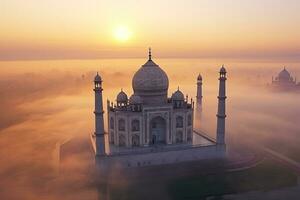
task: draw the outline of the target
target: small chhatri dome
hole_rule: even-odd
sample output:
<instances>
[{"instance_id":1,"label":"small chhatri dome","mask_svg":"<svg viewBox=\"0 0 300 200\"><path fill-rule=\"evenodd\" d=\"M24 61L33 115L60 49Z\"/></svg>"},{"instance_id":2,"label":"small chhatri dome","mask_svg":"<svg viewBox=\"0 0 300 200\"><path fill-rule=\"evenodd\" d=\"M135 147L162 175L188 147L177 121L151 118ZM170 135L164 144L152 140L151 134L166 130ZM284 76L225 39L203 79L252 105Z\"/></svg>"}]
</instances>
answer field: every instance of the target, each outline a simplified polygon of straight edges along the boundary
<instances>
[{"instance_id":1,"label":"small chhatri dome","mask_svg":"<svg viewBox=\"0 0 300 200\"><path fill-rule=\"evenodd\" d=\"M198 81L202 80L202 77L200 73L197 78L197 80L200 80Z\"/></svg>"},{"instance_id":2,"label":"small chhatri dome","mask_svg":"<svg viewBox=\"0 0 300 200\"><path fill-rule=\"evenodd\" d=\"M117 102L121 102L124 103L128 101L128 98L126 93L121 89L121 90L117 96Z\"/></svg>"},{"instance_id":3,"label":"small chhatri dome","mask_svg":"<svg viewBox=\"0 0 300 200\"><path fill-rule=\"evenodd\" d=\"M280 79L290 79L291 77L290 73L287 71L285 67L284 68L279 74L278 77Z\"/></svg>"},{"instance_id":4,"label":"small chhatri dome","mask_svg":"<svg viewBox=\"0 0 300 200\"><path fill-rule=\"evenodd\" d=\"M101 82L102 80L102 79L98 73L97 71L97 74L94 79L95 82Z\"/></svg>"},{"instance_id":5,"label":"small chhatri dome","mask_svg":"<svg viewBox=\"0 0 300 200\"><path fill-rule=\"evenodd\" d=\"M174 94L173 92L171 99L172 97L172 100L179 101L184 101L184 94L179 90L179 86L177 90Z\"/></svg>"},{"instance_id":6,"label":"small chhatri dome","mask_svg":"<svg viewBox=\"0 0 300 200\"><path fill-rule=\"evenodd\" d=\"M220 70L220 73L226 73L226 70L223 64Z\"/></svg>"},{"instance_id":7,"label":"small chhatri dome","mask_svg":"<svg viewBox=\"0 0 300 200\"><path fill-rule=\"evenodd\" d=\"M150 50L149 52L149 58L147 62L135 73L133 78L132 81L132 85L134 92L135 93L143 98L147 98L144 96L158 96L162 95L166 96L169 84L168 76L167 75L157 64L152 61L151 52Z\"/></svg>"},{"instance_id":8,"label":"small chhatri dome","mask_svg":"<svg viewBox=\"0 0 300 200\"><path fill-rule=\"evenodd\" d=\"M142 100L141 97L135 94L131 95L131 97L129 99L129 104L142 104Z\"/></svg>"}]
</instances>

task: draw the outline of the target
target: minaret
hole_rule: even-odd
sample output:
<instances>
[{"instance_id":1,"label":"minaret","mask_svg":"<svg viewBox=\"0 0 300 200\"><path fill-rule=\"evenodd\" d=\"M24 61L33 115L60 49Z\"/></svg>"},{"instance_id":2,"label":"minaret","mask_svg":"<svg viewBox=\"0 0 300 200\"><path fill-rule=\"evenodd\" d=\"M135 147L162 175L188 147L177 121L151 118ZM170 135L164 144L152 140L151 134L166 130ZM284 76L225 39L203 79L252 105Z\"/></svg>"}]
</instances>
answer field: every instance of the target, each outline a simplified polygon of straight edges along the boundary
<instances>
[{"instance_id":1,"label":"minaret","mask_svg":"<svg viewBox=\"0 0 300 200\"><path fill-rule=\"evenodd\" d=\"M197 97L196 95L197 100L197 104L200 104L201 106L202 102L202 78L201 74L199 74L197 80Z\"/></svg>"},{"instance_id":2,"label":"minaret","mask_svg":"<svg viewBox=\"0 0 300 200\"><path fill-rule=\"evenodd\" d=\"M226 76L226 70L223 65L221 69L220 69L219 88L218 104L217 123L217 144L220 145L225 145L225 120L226 116L225 111L226 90L226 88L225 83L227 79Z\"/></svg>"},{"instance_id":3,"label":"minaret","mask_svg":"<svg viewBox=\"0 0 300 200\"><path fill-rule=\"evenodd\" d=\"M102 80L98 73L96 74L94 81L95 103L95 112L94 110L95 118L95 150L96 155L105 155L105 151L104 128L104 120L103 116L104 112L103 110L102 91L103 91L102 86Z\"/></svg>"}]
</instances>

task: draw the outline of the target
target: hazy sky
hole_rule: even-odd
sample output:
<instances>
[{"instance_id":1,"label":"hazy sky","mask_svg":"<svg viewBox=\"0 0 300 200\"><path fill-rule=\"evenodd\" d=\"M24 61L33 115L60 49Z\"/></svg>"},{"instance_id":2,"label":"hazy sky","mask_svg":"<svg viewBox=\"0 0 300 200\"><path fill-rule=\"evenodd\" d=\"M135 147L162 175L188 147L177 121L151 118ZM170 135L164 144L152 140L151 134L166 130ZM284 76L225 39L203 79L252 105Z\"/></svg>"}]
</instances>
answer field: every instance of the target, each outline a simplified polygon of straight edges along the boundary
<instances>
[{"instance_id":1,"label":"hazy sky","mask_svg":"<svg viewBox=\"0 0 300 200\"><path fill-rule=\"evenodd\" d=\"M241 58L265 58L295 60L300 54L300 42L299 38L300 32L300 0L177 0L108 0L24 0L0 0L0 59L29 59L52 58L91 58L114 57L144 57L147 46L151 46L158 57L218 57ZM115 37L116 31L120 26L125 27L129 38L123 41Z\"/></svg>"}]
</instances>

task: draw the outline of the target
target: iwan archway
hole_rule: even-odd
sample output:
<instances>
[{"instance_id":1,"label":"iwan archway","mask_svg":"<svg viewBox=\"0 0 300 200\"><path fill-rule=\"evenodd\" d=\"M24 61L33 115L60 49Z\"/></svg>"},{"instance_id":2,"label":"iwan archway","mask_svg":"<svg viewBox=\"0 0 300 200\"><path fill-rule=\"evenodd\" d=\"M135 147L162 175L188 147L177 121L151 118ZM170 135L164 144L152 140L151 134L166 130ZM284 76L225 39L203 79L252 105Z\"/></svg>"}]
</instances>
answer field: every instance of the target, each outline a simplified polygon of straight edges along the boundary
<instances>
[{"instance_id":1,"label":"iwan archway","mask_svg":"<svg viewBox=\"0 0 300 200\"><path fill-rule=\"evenodd\" d=\"M150 145L161 144L166 144L166 123L165 119L159 116L154 118L153 118L150 123Z\"/></svg>"}]
</instances>

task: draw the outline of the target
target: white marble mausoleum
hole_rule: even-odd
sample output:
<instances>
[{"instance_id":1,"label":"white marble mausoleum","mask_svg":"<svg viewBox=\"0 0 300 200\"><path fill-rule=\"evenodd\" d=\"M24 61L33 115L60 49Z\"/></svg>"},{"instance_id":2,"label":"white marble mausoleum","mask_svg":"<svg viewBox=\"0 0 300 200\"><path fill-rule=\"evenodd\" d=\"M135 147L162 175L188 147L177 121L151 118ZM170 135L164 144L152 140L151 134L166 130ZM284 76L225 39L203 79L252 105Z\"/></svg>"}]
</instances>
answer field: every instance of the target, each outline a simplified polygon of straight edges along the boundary
<instances>
[{"instance_id":1,"label":"white marble mausoleum","mask_svg":"<svg viewBox=\"0 0 300 200\"><path fill-rule=\"evenodd\" d=\"M189 101L179 89L173 93L171 97L166 96L168 95L169 80L167 74L156 64L152 60L150 55L149 60L133 75L132 85L134 93L128 98L126 93L122 89L117 96L115 104L108 102L108 132L111 145L122 147L135 147L157 145L170 144L192 143L193 114L193 104L192 100Z\"/></svg>"},{"instance_id":2,"label":"white marble mausoleum","mask_svg":"<svg viewBox=\"0 0 300 200\"><path fill-rule=\"evenodd\" d=\"M102 94L102 79L98 73L94 79L95 87L95 133L91 134L92 143L95 153L96 163L100 168L107 169L113 167L123 167L121 168L166 164L212 158L224 158L226 149L225 140L225 101L226 97L225 93L226 71L222 65L219 79L220 83L219 88L216 139L208 137L198 131L194 131L194 101L185 96L179 88L168 97L169 82L169 78L163 69L152 60L151 50L149 50L149 57L145 64L140 67L133 76L132 83L133 94L129 97L122 89L117 95L116 102L107 100L108 131L104 131L104 116ZM200 74L197 79L197 102L202 103L202 77Z\"/></svg>"}]
</instances>

